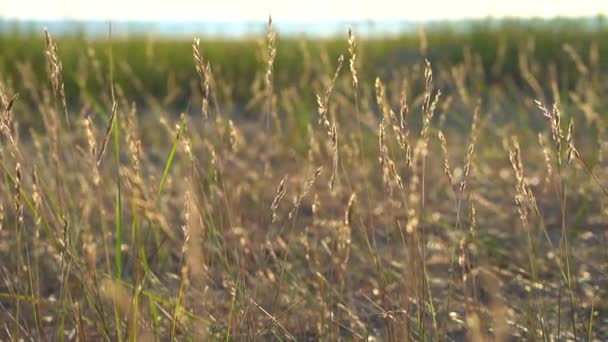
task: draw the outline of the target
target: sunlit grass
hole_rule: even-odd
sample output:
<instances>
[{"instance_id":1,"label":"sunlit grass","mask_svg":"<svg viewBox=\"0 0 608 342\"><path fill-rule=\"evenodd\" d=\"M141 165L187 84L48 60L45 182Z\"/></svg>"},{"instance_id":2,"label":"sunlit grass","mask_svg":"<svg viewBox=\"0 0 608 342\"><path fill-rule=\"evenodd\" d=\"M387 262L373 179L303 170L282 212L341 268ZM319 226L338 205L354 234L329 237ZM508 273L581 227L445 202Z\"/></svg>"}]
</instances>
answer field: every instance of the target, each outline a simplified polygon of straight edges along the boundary
<instances>
[{"instance_id":1,"label":"sunlit grass","mask_svg":"<svg viewBox=\"0 0 608 342\"><path fill-rule=\"evenodd\" d=\"M307 42L275 36L269 21L269 33L258 42L115 40L87 41L70 37L22 42L4 36L0 38L15 49L0 51L0 160L3 175L0 190L0 339L5 340L291 340L498 340L606 339L606 232L606 96L605 29L593 31L529 26L525 35L516 25L485 33L486 25L470 32L432 31L419 36L367 41L351 31L335 40ZM407 47L413 56L398 55Z\"/></svg>"}]
</instances>

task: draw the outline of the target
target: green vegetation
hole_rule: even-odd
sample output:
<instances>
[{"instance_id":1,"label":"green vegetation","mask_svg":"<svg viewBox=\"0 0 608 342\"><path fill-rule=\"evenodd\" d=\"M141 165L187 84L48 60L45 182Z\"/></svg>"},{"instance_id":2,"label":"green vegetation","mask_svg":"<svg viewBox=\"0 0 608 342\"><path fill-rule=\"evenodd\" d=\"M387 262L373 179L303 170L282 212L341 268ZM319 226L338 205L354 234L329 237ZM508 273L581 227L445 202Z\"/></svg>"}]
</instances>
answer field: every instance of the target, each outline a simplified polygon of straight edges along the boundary
<instances>
[{"instance_id":1,"label":"green vegetation","mask_svg":"<svg viewBox=\"0 0 608 342\"><path fill-rule=\"evenodd\" d=\"M527 49L535 63L544 68L553 64L562 74L561 81L574 85L577 72L568 55L561 53L564 44L568 44L581 55L587 55L589 46L594 42L600 55L608 54L608 23L601 17L592 20L558 19L550 21L519 20L513 19L500 21L488 20L458 24L435 24L426 28L424 36L416 32L390 37L360 39L360 64L368 67L361 70L361 81L373 82L378 73L389 76L404 64L416 62L425 57L435 65L454 65L473 57L472 53L479 57L486 73L479 81L484 84L511 79L518 84L526 83L521 74L519 52ZM114 39L112 44L117 67L116 80L130 100L144 105L148 96L164 100L183 108L192 94L191 84L195 81L189 40L132 36L127 39ZM246 103L252 96L251 86L264 68L263 40L259 39L227 40L203 38L202 45L206 59L214 65L214 73L229 88L230 98ZM82 31L56 38L64 68L65 87L71 102L77 106L83 87L91 94L107 90L107 80L98 67L107 65L108 39L87 38ZM315 78L330 71L328 63L347 51L344 37L325 39L303 39L278 36L279 46L275 63L275 81L278 88L292 85L294 79L301 79L302 74ZM23 68L31 68L34 76L45 78L44 37L42 33L7 28L0 36L0 73L7 79L19 82ZM606 68L608 61L604 59L599 62ZM314 89L306 89L312 96Z\"/></svg>"},{"instance_id":2,"label":"green vegetation","mask_svg":"<svg viewBox=\"0 0 608 342\"><path fill-rule=\"evenodd\" d=\"M0 36L0 281L0 340L162 341L173 340L387 340L606 340L608 255L606 250L608 215L606 119L608 104L608 27L599 20L592 29L577 21L476 23L466 28L434 27L423 33L383 39L360 39L356 32L332 40L310 41L276 36L270 25L268 35L258 41L174 41L143 38L88 40L79 34L57 38L25 32Z\"/></svg>"}]
</instances>

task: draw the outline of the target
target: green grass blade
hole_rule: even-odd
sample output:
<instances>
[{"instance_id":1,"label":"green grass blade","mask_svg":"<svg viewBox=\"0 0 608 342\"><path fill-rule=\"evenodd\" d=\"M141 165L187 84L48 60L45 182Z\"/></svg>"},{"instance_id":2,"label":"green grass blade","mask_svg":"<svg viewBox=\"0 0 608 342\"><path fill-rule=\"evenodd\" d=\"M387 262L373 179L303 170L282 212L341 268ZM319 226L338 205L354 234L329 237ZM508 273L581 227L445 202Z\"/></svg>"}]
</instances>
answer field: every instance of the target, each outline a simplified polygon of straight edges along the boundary
<instances>
[{"instance_id":1,"label":"green grass blade","mask_svg":"<svg viewBox=\"0 0 608 342\"><path fill-rule=\"evenodd\" d=\"M166 163L159 187L157 195L157 203L160 198L161 193L164 189L168 176L170 170L173 163L179 140L185 126L185 116L186 115L182 114L181 121L179 126L170 152Z\"/></svg>"},{"instance_id":2,"label":"green grass blade","mask_svg":"<svg viewBox=\"0 0 608 342\"><path fill-rule=\"evenodd\" d=\"M121 181L120 176L120 127L118 117L117 106L113 105L116 118L113 123L114 148L115 152L117 189L116 190L116 210L115 215L116 219L115 228L115 251L116 273L116 277L120 280L122 276L123 267L122 252L123 236L122 215L123 217L122 208Z\"/></svg>"},{"instance_id":3,"label":"green grass blade","mask_svg":"<svg viewBox=\"0 0 608 342\"><path fill-rule=\"evenodd\" d=\"M159 318L158 311L156 307L156 302L153 298L149 297L148 296L149 301L150 311L155 339L156 341L160 341L160 337Z\"/></svg>"}]
</instances>

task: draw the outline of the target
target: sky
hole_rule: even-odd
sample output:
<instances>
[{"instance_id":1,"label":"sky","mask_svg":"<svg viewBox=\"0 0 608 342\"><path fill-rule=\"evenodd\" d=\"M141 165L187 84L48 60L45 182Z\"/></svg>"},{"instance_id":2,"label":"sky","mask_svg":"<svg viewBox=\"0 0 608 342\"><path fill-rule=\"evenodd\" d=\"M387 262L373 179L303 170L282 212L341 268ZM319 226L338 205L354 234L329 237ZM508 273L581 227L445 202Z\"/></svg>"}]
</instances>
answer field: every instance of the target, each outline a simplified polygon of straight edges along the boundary
<instances>
[{"instance_id":1,"label":"sky","mask_svg":"<svg viewBox=\"0 0 608 342\"><path fill-rule=\"evenodd\" d=\"M290 22L340 21L359 21L406 20L419 21L495 17L546 17L565 16L570 17L604 15L608 15L608 0L408 0L307 0L301 1L277 0L125 0L0 0L0 17L21 19L52 20L72 19L81 20L124 20L147 21L191 21L224 22L266 21L269 14L276 20Z\"/></svg>"}]
</instances>

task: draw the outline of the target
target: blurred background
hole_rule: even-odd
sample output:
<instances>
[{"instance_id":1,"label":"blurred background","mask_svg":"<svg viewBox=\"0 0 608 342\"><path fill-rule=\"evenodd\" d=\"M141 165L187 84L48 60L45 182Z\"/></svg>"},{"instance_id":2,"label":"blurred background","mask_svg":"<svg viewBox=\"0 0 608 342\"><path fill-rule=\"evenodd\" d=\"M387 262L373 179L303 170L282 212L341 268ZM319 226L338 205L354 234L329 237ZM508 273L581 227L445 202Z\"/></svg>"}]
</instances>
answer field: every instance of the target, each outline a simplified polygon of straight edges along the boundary
<instances>
[{"instance_id":1,"label":"blurred background","mask_svg":"<svg viewBox=\"0 0 608 342\"><path fill-rule=\"evenodd\" d=\"M409 5L401 1L391 0L368 1L364 0L338 0L328 1L314 0L298 3L288 1L266 0L253 2L244 0L214 1L181 0L173 1L150 1L138 0L122 1L112 0L103 2L70 0L56 1L27 0L15 2L6 2L0 6L0 13L4 19L4 30L11 26L26 29L36 29L45 24L62 33L69 33L79 29L90 35L106 34L106 21L114 21L116 33L160 34L174 36L202 35L238 37L263 32L268 15L272 14L275 19L277 30L285 34L304 33L311 36L341 35L347 25L357 28L361 33L374 35L407 33L421 24L443 21L459 21L475 19L532 18L539 20L559 17L593 19L608 12L608 4L602 1L588 0L575 1L557 0L540 0L486 1L464 0L460 1L434 0Z\"/></svg>"},{"instance_id":2,"label":"blurred background","mask_svg":"<svg viewBox=\"0 0 608 342\"><path fill-rule=\"evenodd\" d=\"M191 44L193 37L201 37L203 53L226 88L224 92L239 106L246 108L264 71L266 55L265 43L269 13L273 19L273 29L278 35L275 81L277 88L288 87L308 67L312 77L331 72L327 61L335 61L340 54L347 54L347 28L351 27L360 47L358 56L362 79L372 83L376 76L390 76L396 68L428 59L436 66L463 63L468 56L478 57L484 71L483 84L500 84L519 87L523 84L521 51L525 51L535 63L527 68L547 66L550 60L561 74L567 75L577 69L563 47L586 56L592 43L601 57L608 48L608 27L604 16L608 13L608 2L589 0L572 1L564 0L461 1L437 0L410 4L393 0L361 1L329 1L313 0L302 2L267 0L251 2L247 0L209 1L180 0L176 1L113 0L101 2L72 0L54 1L25 0L0 3L0 72L6 80L18 81L26 68L33 75L45 77L44 27L57 41L65 72L64 79L69 101L73 106L84 89L93 94L104 87L105 81L86 79L81 75L106 74L111 25L113 53L116 57L116 80L122 87L127 98L149 107L147 94L166 99L165 105L186 106L196 81ZM562 77L566 89L572 78ZM608 63L602 58L600 68Z\"/></svg>"}]
</instances>

